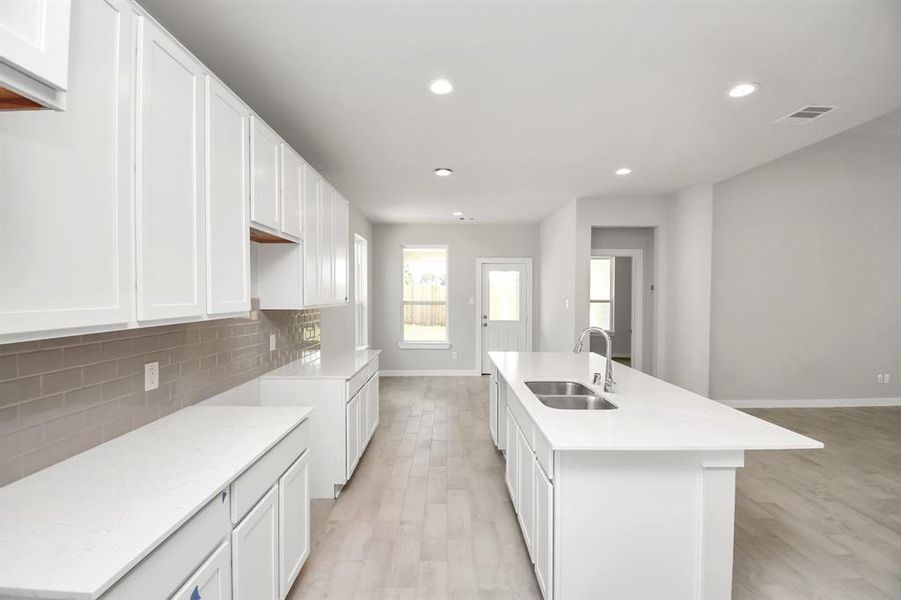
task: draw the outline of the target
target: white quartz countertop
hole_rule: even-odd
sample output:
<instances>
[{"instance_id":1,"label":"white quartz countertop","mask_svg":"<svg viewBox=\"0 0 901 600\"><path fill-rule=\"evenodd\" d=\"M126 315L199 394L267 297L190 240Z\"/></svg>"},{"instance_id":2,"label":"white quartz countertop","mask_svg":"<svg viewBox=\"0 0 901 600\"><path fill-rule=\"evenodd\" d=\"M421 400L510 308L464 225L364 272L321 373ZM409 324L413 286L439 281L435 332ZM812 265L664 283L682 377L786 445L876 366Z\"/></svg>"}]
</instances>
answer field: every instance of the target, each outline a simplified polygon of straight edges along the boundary
<instances>
[{"instance_id":1,"label":"white quartz countertop","mask_svg":"<svg viewBox=\"0 0 901 600\"><path fill-rule=\"evenodd\" d=\"M344 354L337 354L331 355L324 353L314 360L298 360L282 366L261 376L262 379L277 378L292 378L349 379L362 369L370 362L380 354L381 350L367 349Z\"/></svg>"},{"instance_id":2,"label":"white quartz countertop","mask_svg":"<svg viewBox=\"0 0 901 600\"><path fill-rule=\"evenodd\" d=\"M50 467L0 489L0 595L48 598L97 598L310 414L310 407L241 407L193 406L177 412Z\"/></svg>"},{"instance_id":3,"label":"white quartz countertop","mask_svg":"<svg viewBox=\"0 0 901 600\"><path fill-rule=\"evenodd\" d=\"M613 367L616 389L615 393L603 393L603 387L591 384L593 372L604 373L605 359L597 354L490 352L490 357L537 427L555 450L656 450L679 451L716 450L798 449L823 448L822 443L617 363ZM596 391L619 408L610 410L564 410L547 407L527 388L524 381L576 381Z\"/></svg>"}]
</instances>

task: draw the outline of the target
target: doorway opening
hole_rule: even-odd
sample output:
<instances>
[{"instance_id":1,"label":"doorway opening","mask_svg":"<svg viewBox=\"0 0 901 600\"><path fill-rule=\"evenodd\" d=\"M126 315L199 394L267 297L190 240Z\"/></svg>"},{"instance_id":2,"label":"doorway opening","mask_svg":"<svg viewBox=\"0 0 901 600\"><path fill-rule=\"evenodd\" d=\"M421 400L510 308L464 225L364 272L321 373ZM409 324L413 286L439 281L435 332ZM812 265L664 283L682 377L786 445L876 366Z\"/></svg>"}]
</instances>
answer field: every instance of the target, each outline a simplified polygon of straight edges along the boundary
<instances>
[{"instance_id":1,"label":"doorway opening","mask_svg":"<svg viewBox=\"0 0 901 600\"><path fill-rule=\"evenodd\" d=\"M611 335L613 361L648 373L652 367L653 264L655 236L653 227L594 227L592 231L592 246L589 264L589 325L603 328ZM601 336L591 336L590 350L602 355L606 354L605 344Z\"/></svg>"},{"instance_id":2,"label":"doorway opening","mask_svg":"<svg viewBox=\"0 0 901 600\"><path fill-rule=\"evenodd\" d=\"M476 322L477 371L486 375L490 370L488 353L494 351L510 351L529 352L532 347L532 258L476 258L476 306L478 310Z\"/></svg>"}]
</instances>

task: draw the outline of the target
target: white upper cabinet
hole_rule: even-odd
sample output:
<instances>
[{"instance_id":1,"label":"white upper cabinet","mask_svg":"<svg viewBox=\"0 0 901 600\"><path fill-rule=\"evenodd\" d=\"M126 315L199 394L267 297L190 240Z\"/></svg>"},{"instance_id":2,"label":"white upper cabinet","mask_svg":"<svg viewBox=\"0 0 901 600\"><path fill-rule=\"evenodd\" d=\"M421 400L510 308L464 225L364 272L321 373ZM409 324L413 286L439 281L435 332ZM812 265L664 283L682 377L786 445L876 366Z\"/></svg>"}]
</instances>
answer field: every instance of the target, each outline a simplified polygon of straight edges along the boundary
<instances>
[{"instance_id":1,"label":"white upper cabinet","mask_svg":"<svg viewBox=\"0 0 901 600\"><path fill-rule=\"evenodd\" d=\"M349 263L348 259L349 229L349 204L341 195L336 193L334 203L334 237L333 241L334 249L334 287L333 298L336 303L346 303L348 299L348 271Z\"/></svg>"},{"instance_id":2,"label":"white upper cabinet","mask_svg":"<svg viewBox=\"0 0 901 600\"><path fill-rule=\"evenodd\" d=\"M0 87L5 87L20 95L52 108L65 109L65 91L69 86L69 69L71 4L69 0L1 0L0 5ZM126 36L131 37L129 31Z\"/></svg>"},{"instance_id":3,"label":"white upper cabinet","mask_svg":"<svg viewBox=\"0 0 901 600\"><path fill-rule=\"evenodd\" d=\"M207 311L210 315L250 311L249 216L249 136L250 111L237 97L214 78L206 75L206 175Z\"/></svg>"},{"instance_id":4,"label":"white upper cabinet","mask_svg":"<svg viewBox=\"0 0 901 600\"><path fill-rule=\"evenodd\" d=\"M334 269L335 265L334 242L334 209L336 193L334 188L325 180L323 187L320 209L319 235L320 285L319 296L321 304L331 304L335 303L334 294Z\"/></svg>"},{"instance_id":5,"label":"white upper cabinet","mask_svg":"<svg viewBox=\"0 0 901 600\"><path fill-rule=\"evenodd\" d=\"M44 111L0 112L0 312L0 344L12 339L5 334L33 333L70 328L123 325L131 319L134 309L134 270L131 255L132 225L132 149L134 22L132 8L124 1L76 2L72 15L73 36L71 82L68 113L53 113ZM2 0L4 15L16 4Z\"/></svg>"},{"instance_id":6,"label":"white upper cabinet","mask_svg":"<svg viewBox=\"0 0 901 600\"><path fill-rule=\"evenodd\" d=\"M137 317L141 321L202 316L205 310L204 279L204 256L203 163L204 91L202 66L164 31L148 19L142 17L140 30L138 92L138 143L136 212L138 290Z\"/></svg>"},{"instance_id":7,"label":"white upper cabinet","mask_svg":"<svg viewBox=\"0 0 901 600\"><path fill-rule=\"evenodd\" d=\"M304 187L304 174L306 165L298 153L286 144L281 143L281 175L281 232L299 240L302 235L302 203Z\"/></svg>"},{"instance_id":8,"label":"white upper cabinet","mask_svg":"<svg viewBox=\"0 0 901 600\"><path fill-rule=\"evenodd\" d=\"M304 304L309 307L321 304L320 289L320 273L321 269L320 254L320 239L321 204L323 193L324 181L318 173L306 164L303 182L304 186L302 213L304 237L303 252L303 284Z\"/></svg>"},{"instance_id":9,"label":"white upper cabinet","mask_svg":"<svg viewBox=\"0 0 901 600\"><path fill-rule=\"evenodd\" d=\"M274 231L280 231L280 210L279 206L280 186L280 153L281 141L277 134L258 117L251 116L251 170L252 174L251 191L251 219L255 225Z\"/></svg>"}]
</instances>

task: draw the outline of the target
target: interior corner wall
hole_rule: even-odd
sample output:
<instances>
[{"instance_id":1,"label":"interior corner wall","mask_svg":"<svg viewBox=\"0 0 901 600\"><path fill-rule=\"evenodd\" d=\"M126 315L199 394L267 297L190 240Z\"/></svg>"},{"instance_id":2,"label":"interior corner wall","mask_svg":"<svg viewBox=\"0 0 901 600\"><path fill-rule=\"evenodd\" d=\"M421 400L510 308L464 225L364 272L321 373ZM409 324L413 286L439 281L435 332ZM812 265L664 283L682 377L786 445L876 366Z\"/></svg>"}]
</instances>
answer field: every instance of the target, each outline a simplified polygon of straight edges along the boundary
<instances>
[{"instance_id":1,"label":"interior corner wall","mask_svg":"<svg viewBox=\"0 0 901 600\"><path fill-rule=\"evenodd\" d=\"M714 399L841 399L901 397L901 135L885 132L865 136L852 131L829 139L714 185L710 389ZM891 384L876 384L877 373L891 373Z\"/></svg>"},{"instance_id":2,"label":"interior corner wall","mask_svg":"<svg viewBox=\"0 0 901 600\"><path fill-rule=\"evenodd\" d=\"M321 345L321 352L325 355L345 354L354 351L356 347L356 321L355 310L356 294L354 273L355 253L354 235L359 235L367 240L367 247L369 270L368 276L369 302L367 309L368 338L372 347L374 303L379 299L372 291L373 232L372 225L364 215L351 206L349 212L348 259L348 303L345 305L320 309Z\"/></svg>"},{"instance_id":3,"label":"interior corner wall","mask_svg":"<svg viewBox=\"0 0 901 600\"><path fill-rule=\"evenodd\" d=\"M667 332L664 354L666 358L665 367L660 375L669 382L705 396L709 394L711 278L712 257L713 189L711 185L701 185L684 190L671 199L668 204L669 246L664 254L667 267L667 302L664 310Z\"/></svg>"},{"instance_id":4,"label":"interior corner wall","mask_svg":"<svg viewBox=\"0 0 901 600\"><path fill-rule=\"evenodd\" d=\"M537 290L540 300L539 330L537 350L548 352L562 352L571 350L575 341L571 332L575 329L574 323L575 262L576 201L569 202L539 224L540 249L539 266L542 276L542 285Z\"/></svg>"},{"instance_id":5,"label":"interior corner wall","mask_svg":"<svg viewBox=\"0 0 901 600\"><path fill-rule=\"evenodd\" d=\"M542 271L539 262L539 233L537 224L484 225L452 222L445 224L377 224L373 226L372 259L373 288L371 296L378 299L374 314L374 347L381 349L380 368L384 371L401 371L425 373L442 372L449 374L474 374L477 368L476 351L476 333L479 326L478 307L468 301L476 295L476 258L532 258L533 280L532 340L534 350L537 331L535 315L541 314ZM398 345L402 337L402 246L415 244L447 245L449 265L448 280L448 314L450 349L401 349Z\"/></svg>"}]
</instances>

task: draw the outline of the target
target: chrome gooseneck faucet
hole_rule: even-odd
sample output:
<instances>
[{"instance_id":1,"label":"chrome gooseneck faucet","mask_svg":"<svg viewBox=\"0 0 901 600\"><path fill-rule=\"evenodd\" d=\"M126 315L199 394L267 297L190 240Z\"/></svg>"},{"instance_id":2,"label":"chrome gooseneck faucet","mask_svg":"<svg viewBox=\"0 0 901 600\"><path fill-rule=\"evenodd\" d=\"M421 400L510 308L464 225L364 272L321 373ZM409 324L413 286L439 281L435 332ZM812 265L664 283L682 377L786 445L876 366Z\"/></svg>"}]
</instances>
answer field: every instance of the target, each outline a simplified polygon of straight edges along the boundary
<instances>
[{"instance_id":1,"label":"chrome gooseneck faucet","mask_svg":"<svg viewBox=\"0 0 901 600\"><path fill-rule=\"evenodd\" d=\"M601 328L597 327L588 327L581 332L576 342L574 349L574 353L580 353L582 349L585 336L594 333L599 333L604 337L606 344L606 366L604 378L604 391L610 393L615 392L615 382L613 378L612 365L612 341L608 332ZM593 377L593 383L596 385L600 384L601 374L596 372Z\"/></svg>"}]
</instances>

